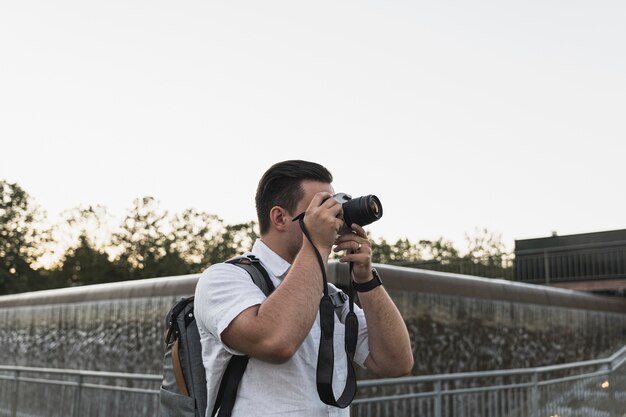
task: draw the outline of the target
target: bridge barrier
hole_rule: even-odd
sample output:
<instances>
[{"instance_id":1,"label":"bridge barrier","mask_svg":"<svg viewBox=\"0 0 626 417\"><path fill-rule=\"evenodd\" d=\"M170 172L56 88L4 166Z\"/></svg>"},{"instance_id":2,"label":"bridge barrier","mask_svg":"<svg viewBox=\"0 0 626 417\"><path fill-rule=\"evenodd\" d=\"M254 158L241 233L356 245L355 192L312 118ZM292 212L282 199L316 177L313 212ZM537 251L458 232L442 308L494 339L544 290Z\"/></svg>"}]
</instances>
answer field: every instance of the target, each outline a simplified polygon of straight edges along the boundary
<instances>
[{"instance_id":1,"label":"bridge barrier","mask_svg":"<svg viewBox=\"0 0 626 417\"><path fill-rule=\"evenodd\" d=\"M555 416L584 417L623 417L626 406L626 346L608 358L557 365L523 369L516 369L368 380L358 382L358 393L351 410L352 417L382 417L386 416L421 417L532 417ZM0 416L14 417L23 416L61 417L98 416L116 417L127 416L146 417L158 415L160 375L154 375L10 366L0 366Z\"/></svg>"},{"instance_id":2,"label":"bridge barrier","mask_svg":"<svg viewBox=\"0 0 626 417\"><path fill-rule=\"evenodd\" d=\"M539 404L541 412L551 405L579 409L589 402L610 403L602 396L612 391L590 389L598 384L619 387L623 384L623 367L619 361L594 367L583 360L608 356L626 343L626 299L605 297L573 291L506 281L384 265L376 265L389 292L405 318L411 334L416 363L412 378L427 378L409 383L375 383L372 375L360 374L359 396L353 408L354 416L412 415L529 417L528 404ZM164 314L178 296L193 294L198 274L0 296L0 363L5 365L0 371L0 416L153 416L162 363ZM546 382L573 377L572 370L537 371L536 390L532 372L476 376L475 372L502 372L502 368L536 369L558 363L583 363L578 374L604 373L574 381ZM340 285L347 283L347 266L331 261L328 279ZM148 379L120 376L125 373L132 375L151 375ZM613 394L619 405L623 394L617 389ZM490 386L506 388L462 392ZM441 379L445 375L475 375L465 377ZM587 415L608 417L607 411ZM386 398L419 394L414 397Z\"/></svg>"},{"instance_id":3,"label":"bridge barrier","mask_svg":"<svg viewBox=\"0 0 626 417\"><path fill-rule=\"evenodd\" d=\"M352 416L363 417L402 416L455 417L533 417L556 416L581 417L623 417L626 412L626 345L609 358L556 365L522 369L507 369L479 372L474 372L359 381L358 396L353 403Z\"/></svg>"}]
</instances>

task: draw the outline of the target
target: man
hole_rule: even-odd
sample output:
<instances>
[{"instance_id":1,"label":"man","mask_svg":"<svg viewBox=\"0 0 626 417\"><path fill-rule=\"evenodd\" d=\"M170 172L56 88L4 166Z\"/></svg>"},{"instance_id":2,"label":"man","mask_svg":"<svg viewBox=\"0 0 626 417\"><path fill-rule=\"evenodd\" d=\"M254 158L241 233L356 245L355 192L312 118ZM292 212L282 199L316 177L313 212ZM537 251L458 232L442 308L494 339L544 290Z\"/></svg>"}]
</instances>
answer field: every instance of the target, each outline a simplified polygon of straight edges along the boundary
<instances>
[{"instance_id":1,"label":"man","mask_svg":"<svg viewBox=\"0 0 626 417\"><path fill-rule=\"evenodd\" d=\"M267 271L276 288L267 299L247 273L236 266L223 263L213 265L203 273L196 288L195 301L196 319L201 337L209 393L207 415L211 412L221 377L231 355L249 355L250 361L241 382L232 415L238 417L278 415L285 416L349 416L349 408L342 409L326 405L320 400L316 386L316 371L320 334L318 309L323 289L323 278L315 247L319 253L326 268L331 251L347 251L340 261L353 263L352 281L357 284L371 283L374 278L371 263L371 244L361 226L351 225L352 232L336 237L343 224L342 205L333 198L332 176L327 169L316 163L295 160L278 163L269 168L259 182L256 197L256 206L261 236L252 249ZM383 287L379 285L366 292L359 293L362 310L355 305L359 325L357 346L353 361L381 376L397 376L408 374L414 365L408 332L399 312ZM348 311L347 302L341 314L335 315L334 343L335 349L334 391L341 394L346 380L346 358L344 348L344 321ZM305 227L311 240L304 236L300 224L293 219L304 212Z\"/></svg>"}]
</instances>

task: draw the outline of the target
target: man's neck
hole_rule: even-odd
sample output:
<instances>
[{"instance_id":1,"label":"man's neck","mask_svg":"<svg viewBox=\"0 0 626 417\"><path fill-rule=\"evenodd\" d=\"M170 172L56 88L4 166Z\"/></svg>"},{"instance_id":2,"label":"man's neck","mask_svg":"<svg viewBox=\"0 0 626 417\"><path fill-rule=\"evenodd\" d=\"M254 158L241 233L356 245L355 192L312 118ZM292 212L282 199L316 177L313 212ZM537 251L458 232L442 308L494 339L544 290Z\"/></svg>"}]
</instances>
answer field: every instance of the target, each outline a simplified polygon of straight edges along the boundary
<instances>
[{"instance_id":1,"label":"man's neck","mask_svg":"<svg viewBox=\"0 0 626 417\"><path fill-rule=\"evenodd\" d=\"M280 240L270 235L265 235L260 237L260 239L265 245L279 256L290 264L293 264L294 259L290 255L287 248L283 245L280 244Z\"/></svg>"}]
</instances>

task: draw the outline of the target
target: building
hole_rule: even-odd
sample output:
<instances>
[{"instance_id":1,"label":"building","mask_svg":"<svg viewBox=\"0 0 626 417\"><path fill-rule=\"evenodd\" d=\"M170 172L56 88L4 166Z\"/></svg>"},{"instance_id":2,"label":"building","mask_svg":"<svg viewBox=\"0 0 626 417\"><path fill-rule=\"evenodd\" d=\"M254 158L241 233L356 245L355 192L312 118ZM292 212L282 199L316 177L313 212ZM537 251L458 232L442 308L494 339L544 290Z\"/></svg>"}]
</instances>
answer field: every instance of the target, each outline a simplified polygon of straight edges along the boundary
<instances>
[{"instance_id":1,"label":"building","mask_svg":"<svg viewBox=\"0 0 626 417\"><path fill-rule=\"evenodd\" d=\"M525 282L599 293L624 295L626 288L626 229L591 233L559 236L555 234L549 237L519 240L515 240L515 280Z\"/></svg>"}]
</instances>

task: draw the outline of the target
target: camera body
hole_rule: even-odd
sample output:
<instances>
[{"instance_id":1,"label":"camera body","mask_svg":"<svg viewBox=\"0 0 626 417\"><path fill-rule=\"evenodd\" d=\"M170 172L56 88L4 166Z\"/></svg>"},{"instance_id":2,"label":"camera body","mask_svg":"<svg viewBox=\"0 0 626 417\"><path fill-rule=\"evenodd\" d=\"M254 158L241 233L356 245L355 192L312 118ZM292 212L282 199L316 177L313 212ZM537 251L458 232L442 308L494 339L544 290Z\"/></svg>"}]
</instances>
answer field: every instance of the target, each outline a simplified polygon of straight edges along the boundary
<instances>
[{"instance_id":1,"label":"camera body","mask_svg":"<svg viewBox=\"0 0 626 417\"><path fill-rule=\"evenodd\" d=\"M362 227L380 219L383 213L382 205L379 199L374 195L369 195L353 198L349 194L343 193L337 193L332 197L342 205L344 224L340 231L340 235L351 231L351 226L354 222Z\"/></svg>"}]
</instances>

